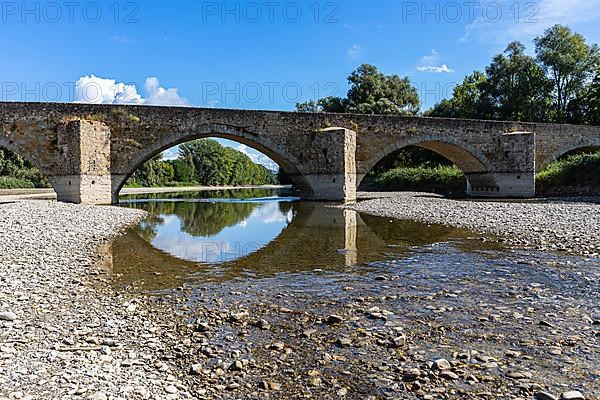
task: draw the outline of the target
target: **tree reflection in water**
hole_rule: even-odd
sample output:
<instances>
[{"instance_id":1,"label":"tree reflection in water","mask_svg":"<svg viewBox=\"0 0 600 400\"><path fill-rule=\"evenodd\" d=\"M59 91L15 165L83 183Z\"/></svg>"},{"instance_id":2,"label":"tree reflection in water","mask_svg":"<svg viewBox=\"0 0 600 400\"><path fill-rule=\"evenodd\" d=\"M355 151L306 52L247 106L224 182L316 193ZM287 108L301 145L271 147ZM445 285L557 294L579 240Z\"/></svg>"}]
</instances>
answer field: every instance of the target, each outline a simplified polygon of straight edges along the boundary
<instances>
[{"instance_id":1,"label":"tree reflection in water","mask_svg":"<svg viewBox=\"0 0 600 400\"><path fill-rule=\"evenodd\" d=\"M150 290L172 289L185 283L215 281L245 278L262 278L284 273L310 273L317 270L367 272L372 264L391 259L402 259L412 252L434 243L453 242L455 246L465 251L488 248L489 244L469 239L473 233L449 227L361 215L355 212L327 206L320 203L279 201L269 198L262 200L227 199L210 193L211 201L198 199L198 193L185 199L179 196L170 199L128 203L129 206L148 210L151 215L138 229L116 240L111 247L113 271L118 277L114 284L134 285ZM207 246L220 245L221 254L216 254L214 247L208 248L213 254L207 254Z\"/></svg>"},{"instance_id":2,"label":"tree reflection in water","mask_svg":"<svg viewBox=\"0 0 600 400\"><path fill-rule=\"evenodd\" d=\"M123 201L124 205L149 211L150 215L136 230L139 235L158 249L175 256L194 261L215 263L229 261L250 254L266 245L283 230L292 219L289 206L282 205L283 201L271 192L263 190L243 190L227 192L210 192L210 198L201 198L202 194L196 193L183 193L179 195L160 195L160 200L155 196L133 196Z\"/></svg>"}]
</instances>

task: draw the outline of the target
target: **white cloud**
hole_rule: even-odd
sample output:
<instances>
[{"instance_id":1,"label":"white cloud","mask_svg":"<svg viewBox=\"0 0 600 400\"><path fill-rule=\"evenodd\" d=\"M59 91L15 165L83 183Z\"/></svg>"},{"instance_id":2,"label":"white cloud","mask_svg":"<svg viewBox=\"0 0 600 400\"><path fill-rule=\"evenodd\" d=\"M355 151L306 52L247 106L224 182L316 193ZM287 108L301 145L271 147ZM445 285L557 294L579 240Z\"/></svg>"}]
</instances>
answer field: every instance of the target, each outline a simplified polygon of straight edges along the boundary
<instances>
[{"instance_id":1,"label":"white cloud","mask_svg":"<svg viewBox=\"0 0 600 400\"><path fill-rule=\"evenodd\" d=\"M439 53L435 50L437 49L432 49L430 55L423 56L420 60L420 64L425 65L429 65L433 64L437 62L439 58Z\"/></svg>"},{"instance_id":2,"label":"white cloud","mask_svg":"<svg viewBox=\"0 0 600 400\"><path fill-rule=\"evenodd\" d=\"M120 44L124 44L133 43L133 40L126 36L122 36L117 35L109 37L110 41L114 41Z\"/></svg>"},{"instance_id":3,"label":"white cloud","mask_svg":"<svg viewBox=\"0 0 600 400\"><path fill-rule=\"evenodd\" d=\"M421 72L430 73L454 73L455 71L447 66L446 64L443 64L439 66L430 66L432 65L421 66L417 67L417 70Z\"/></svg>"},{"instance_id":4,"label":"white cloud","mask_svg":"<svg viewBox=\"0 0 600 400\"><path fill-rule=\"evenodd\" d=\"M522 3L516 3L512 0L487 0L481 3L476 13L476 18L466 26L465 33L459 41L466 41L474 39L484 43L493 43L503 46L511 40L529 41L541 34L549 27L558 23L571 26L600 19L600 0L539 0ZM486 6L489 11L486 16Z\"/></svg>"},{"instance_id":5,"label":"white cloud","mask_svg":"<svg viewBox=\"0 0 600 400\"><path fill-rule=\"evenodd\" d=\"M175 146L163 152L162 155L164 160L175 160L179 158L179 146Z\"/></svg>"},{"instance_id":6,"label":"white cloud","mask_svg":"<svg viewBox=\"0 0 600 400\"><path fill-rule=\"evenodd\" d=\"M254 150L243 144L239 144L235 149L247 155L254 163L265 166L268 169L272 171L278 171L280 166L271 159L265 155Z\"/></svg>"},{"instance_id":7,"label":"white cloud","mask_svg":"<svg viewBox=\"0 0 600 400\"><path fill-rule=\"evenodd\" d=\"M170 88L172 89L166 89L160 86L159 80L155 77L150 77L146 79L144 86L147 98L147 104L155 105L188 106L187 100L181 97L178 92L178 89Z\"/></svg>"},{"instance_id":8,"label":"white cloud","mask_svg":"<svg viewBox=\"0 0 600 400\"><path fill-rule=\"evenodd\" d=\"M357 59L363 54L364 50L362 46L355 44L348 48L346 56L349 61L353 61Z\"/></svg>"},{"instance_id":9,"label":"white cloud","mask_svg":"<svg viewBox=\"0 0 600 400\"><path fill-rule=\"evenodd\" d=\"M75 102L80 103L105 104L133 104L183 106L188 106L187 100L179 95L178 89L166 89L160 86L158 79L154 77L147 78L144 85L145 97L140 94L135 85L122 83L112 79L101 78L94 75L81 77L76 83L75 94Z\"/></svg>"}]
</instances>

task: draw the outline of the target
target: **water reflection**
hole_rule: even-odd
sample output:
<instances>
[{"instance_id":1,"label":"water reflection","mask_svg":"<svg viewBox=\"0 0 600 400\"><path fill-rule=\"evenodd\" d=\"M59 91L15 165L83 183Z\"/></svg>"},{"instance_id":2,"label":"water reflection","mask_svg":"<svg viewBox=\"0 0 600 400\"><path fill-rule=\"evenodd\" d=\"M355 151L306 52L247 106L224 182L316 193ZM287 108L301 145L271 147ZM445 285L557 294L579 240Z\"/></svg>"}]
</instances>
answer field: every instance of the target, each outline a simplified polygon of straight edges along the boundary
<instances>
[{"instance_id":1,"label":"water reflection","mask_svg":"<svg viewBox=\"0 0 600 400\"><path fill-rule=\"evenodd\" d=\"M483 244L475 240L470 240L468 232L455 228L375 217L317 203L301 202L272 193L258 193L248 192L241 196L237 192L234 199L225 200L229 194L209 193L210 198L202 198L200 193L189 193L169 198L127 198L123 206L141 208L150 212L150 217L135 229L115 241L106 251L111 253L105 260L112 260L112 270L118 284L139 286L143 290L171 289L186 283L268 277L280 274L323 270L359 272L377 262L404 258L415 248L453 240L457 247L467 250L482 248ZM262 199L258 194L267 194Z\"/></svg>"}]
</instances>

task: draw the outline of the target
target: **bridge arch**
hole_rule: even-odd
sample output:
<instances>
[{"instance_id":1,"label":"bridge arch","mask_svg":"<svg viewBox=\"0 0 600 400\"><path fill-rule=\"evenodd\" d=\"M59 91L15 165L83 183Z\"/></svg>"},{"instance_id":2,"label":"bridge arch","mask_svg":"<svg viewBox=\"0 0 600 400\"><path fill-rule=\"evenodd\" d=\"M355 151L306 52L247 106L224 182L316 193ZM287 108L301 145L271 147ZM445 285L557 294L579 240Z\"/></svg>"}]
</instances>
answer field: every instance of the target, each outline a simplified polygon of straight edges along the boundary
<instances>
[{"instance_id":1,"label":"bridge arch","mask_svg":"<svg viewBox=\"0 0 600 400\"><path fill-rule=\"evenodd\" d=\"M420 147L434 152L446 158L459 168L465 175L467 179L467 192L470 193L480 192L488 194L499 190L498 182L493 173L493 167L490 161L475 147L461 140L448 135L432 134L424 134L426 135L411 136L395 142L383 147L379 150L370 158L363 163L360 169L362 172L358 177L357 183L358 187L368 172L369 172L384 158L390 154L403 148L410 146Z\"/></svg>"},{"instance_id":2,"label":"bridge arch","mask_svg":"<svg viewBox=\"0 0 600 400\"><path fill-rule=\"evenodd\" d=\"M198 139L207 138L224 138L248 146L264 154L273 160L292 181L299 192L304 195L311 195L314 191L306 179L303 166L296 158L279 145L260 136L230 125L206 124L195 128L161 136L161 138L140 150L135 155L119 168L119 173L113 183L113 197L116 198L129 177L146 162L155 156L175 146Z\"/></svg>"},{"instance_id":3,"label":"bridge arch","mask_svg":"<svg viewBox=\"0 0 600 400\"><path fill-rule=\"evenodd\" d=\"M53 173L43 158L37 157L24 149L17 143L9 139L1 129L0 126L0 149L3 148L20 156L32 166L36 168L39 172L47 181L54 191L56 186L55 178Z\"/></svg>"},{"instance_id":4,"label":"bridge arch","mask_svg":"<svg viewBox=\"0 0 600 400\"><path fill-rule=\"evenodd\" d=\"M0 147L4 148L10 151L19 155L28 162L35 167L47 178L52 178L52 172L48 170L47 165L40 159L34 156L20 147L19 145L10 140L0 131Z\"/></svg>"},{"instance_id":5,"label":"bridge arch","mask_svg":"<svg viewBox=\"0 0 600 400\"><path fill-rule=\"evenodd\" d=\"M600 137L590 137L583 140L576 140L568 142L560 147L546 154L542 155L541 159L537 159L536 172L543 171L549 164L567 154L575 151L589 149L593 149L597 150L600 149Z\"/></svg>"}]
</instances>

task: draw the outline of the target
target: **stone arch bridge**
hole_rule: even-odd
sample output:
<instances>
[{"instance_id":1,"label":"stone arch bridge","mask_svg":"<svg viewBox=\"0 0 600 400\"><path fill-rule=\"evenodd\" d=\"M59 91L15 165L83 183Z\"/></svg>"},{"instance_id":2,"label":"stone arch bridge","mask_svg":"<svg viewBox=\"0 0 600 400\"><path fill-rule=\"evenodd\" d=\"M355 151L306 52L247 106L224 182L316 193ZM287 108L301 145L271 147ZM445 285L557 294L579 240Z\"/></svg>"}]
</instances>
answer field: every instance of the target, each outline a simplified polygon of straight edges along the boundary
<instances>
[{"instance_id":1,"label":"stone arch bridge","mask_svg":"<svg viewBox=\"0 0 600 400\"><path fill-rule=\"evenodd\" d=\"M0 146L20 154L47 176L61 201L92 204L117 203L120 190L129 176L148 159L172 146L202 137L220 137L230 139L252 147L272 158L290 177L305 198L320 200L353 201L356 197L356 189L364 177L377 162L392 152L408 145L415 145L435 151L455 163L467 175L469 195L480 197L529 197L535 194L535 172L564 153L581 148L600 146L600 127L528 123L367 115L257 111L139 106L44 103L0 103Z\"/></svg>"}]
</instances>

